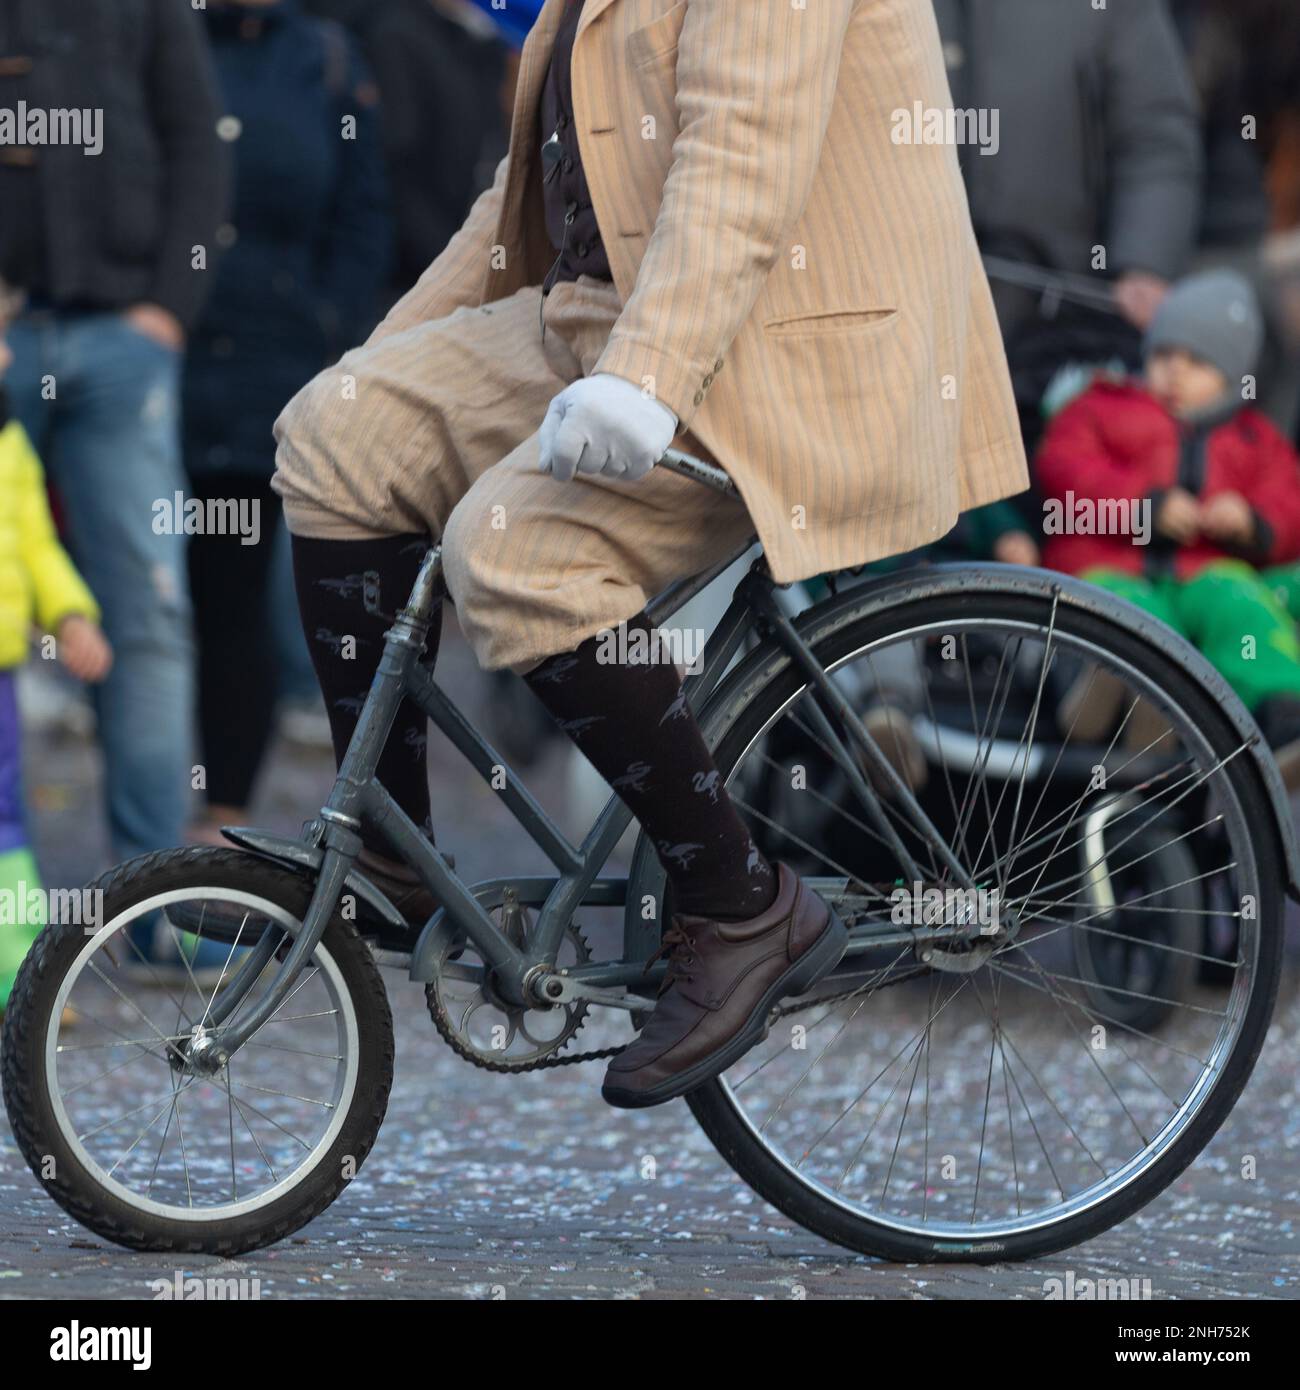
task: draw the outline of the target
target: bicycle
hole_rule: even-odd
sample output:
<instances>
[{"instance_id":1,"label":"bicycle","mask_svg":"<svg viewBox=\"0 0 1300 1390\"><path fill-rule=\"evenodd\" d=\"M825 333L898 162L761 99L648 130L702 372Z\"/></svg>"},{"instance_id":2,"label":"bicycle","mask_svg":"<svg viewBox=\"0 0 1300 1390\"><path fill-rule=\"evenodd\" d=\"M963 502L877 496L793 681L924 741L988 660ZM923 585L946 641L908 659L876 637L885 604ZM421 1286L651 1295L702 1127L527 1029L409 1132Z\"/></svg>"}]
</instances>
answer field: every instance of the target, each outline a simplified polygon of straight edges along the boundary
<instances>
[{"instance_id":1,"label":"bicycle","mask_svg":"<svg viewBox=\"0 0 1300 1390\"><path fill-rule=\"evenodd\" d=\"M1243 706L1192 647L1130 606L1066 576L999 566L942 567L865 582L832 576L829 597L792 615L760 558L746 573L686 689L724 778L762 843L792 858L849 927L850 947L835 972L805 995L777 1003L759 1046L685 1099L709 1138L742 1179L797 1223L845 1247L899 1261L987 1261L1043 1255L1092 1237L1149 1203L1193 1161L1233 1107L1261 1048L1279 984L1284 896L1296 894L1300 868L1278 772ZM134 859L102 878L102 923L48 925L22 968L4 1025L3 1094L18 1145L53 1200L103 1238L137 1249L234 1254L270 1244L303 1226L345 1191L377 1137L393 1073L394 1032L378 964L399 964L424 987L434 1025L464 1060L503 1073L608 1057L616 1048L574 1049L589 1016L642 1018L656 1003L665 872L642 834L624 879L601 875L631 816L613 797L579 845L571 844L437 684L421 660L429 618L446 594L436 545L387 633L379 668L327 802L297 840L242 827L226 831L236 847L175 849ZM373 774L399 700L411 697L488 783L555 868L554 877L510 876L469 885L398 807ZM1123 973L1099 983L1078 970L1077 934L1124 938L1135 912L1158 922L1192 911L1236 929L1227 992L1162 999L1158 1036L1106 1003L1132 992ZM941 830L855 708L886 656L902 656L934 674L923 687L949 807ZM1132 698L1092 777L1044 800L1054 769L1026 773L1043 746L1057 672L1109 672ZM1117 934L1082 843L1096 814L1095 783L1151 754L1122 733L1141 703L1160 712L1156 764L1106 810L1105 873L1114 879L1164 845L1197 844L1195 908L1169 873L1122 904L1128 926ZM358 934L357 912L402 928L397 911L355 866L362 826L375 830L442 903L407 957L386 956ZM140 978L140 926L225 942L228 963L211 991ZM746 799L771 766L833 828L816 843ZM937 680L970 711L957 781L931 700ZM1034 690L1014 756L989 773L1015 673ZM595 958L578 915L622 908L622 954ZM730 560L659 595L648 611L659 624L728 567ZM735 488L722 469L671 449L660 465L721 491ZM817 787L788 757L793 737L835 771ZM1148 949L1195 956L1178 933L1153 933ZM1070 747L1070 730L1056 730L1057 757Z\"/></svg>"}]
</instances>

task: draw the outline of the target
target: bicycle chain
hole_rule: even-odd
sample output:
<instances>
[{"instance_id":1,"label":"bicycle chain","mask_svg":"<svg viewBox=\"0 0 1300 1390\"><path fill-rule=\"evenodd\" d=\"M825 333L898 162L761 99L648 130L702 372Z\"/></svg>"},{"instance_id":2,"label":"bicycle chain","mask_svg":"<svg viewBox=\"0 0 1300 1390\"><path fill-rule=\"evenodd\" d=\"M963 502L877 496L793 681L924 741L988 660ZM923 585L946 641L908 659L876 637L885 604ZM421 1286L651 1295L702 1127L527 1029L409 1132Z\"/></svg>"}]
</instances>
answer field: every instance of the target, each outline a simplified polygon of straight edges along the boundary
<instances>
[{"instance_id":1,"label":"bicycle chain","mask_svg":"<svg viewBox=\"0 0 1300 1390\"><path fill-rule=\"evenodd\" d=\"M465 1047L454 1034L450 1033L439 1018L434 1016L433 1021L438 1032L458 1056L481 1069L500 1074L515 1074L570 1065L578 1065L586 1062L615 1056L625 1050L627 1044L588 1052L569 1055L553 1055L526 1062L510 1064L491 1061L477 1052Z\"/></svg>"},{"instance_id":2,"label":"bicycle chain","mask_svg":"<svg viewBox=\"0 0 1300 1390\"><path fill-rule=\"evenodd\" d=\"M531 1071L583 1064L587 1062L611 1058L623 1052L630 1044L624 1044L572 1055L554 1055L527 1062L509 1064L490 1061L477 1052L464 1047L456 1036L449 1031L432 1008L430 1012L438 1032L457 1055L481 1069L500 1074L517 1074ZM772 1021L776 1022L795 1013L825 1004L834 1006L861 993L863 987L859 985L838 995L823 997L785 1006L775 1010ZM928 972L928 967L921 967L912 971L902 973L896 979L886 982L892 985ZM431 987L426 985L426 995Z\"/></svg>"}]
</instances>

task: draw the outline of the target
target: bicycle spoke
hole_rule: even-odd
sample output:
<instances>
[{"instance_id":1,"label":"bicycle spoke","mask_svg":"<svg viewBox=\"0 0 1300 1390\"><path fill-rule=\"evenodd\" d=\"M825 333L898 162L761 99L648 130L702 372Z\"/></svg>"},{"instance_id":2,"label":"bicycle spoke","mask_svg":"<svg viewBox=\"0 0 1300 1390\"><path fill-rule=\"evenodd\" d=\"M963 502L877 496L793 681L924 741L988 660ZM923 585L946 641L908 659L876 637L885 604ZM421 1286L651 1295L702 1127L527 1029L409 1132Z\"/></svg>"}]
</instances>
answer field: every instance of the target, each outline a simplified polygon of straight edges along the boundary
<instances>
[{"instance_id":1,"label":"bicycle spoke","mask_svg":"<svg viewBox=\"0 0 1300 1390\"><path fill-rule=\"evenodd\" d=\"M161 1032L136 1004L126 996L104 975L95 962L91 961L88 968L104 983L131 1009L135 1012L146 1025L153 1030L157 1041L163 1042L166 1049L183 1059L183 1055L173 1040Z\"/></svg>"},{"instance_id":2,"label":"bicycle spoke","mask_svg":"<svg viewBox=\"0 0 1300 1390\"><path fill-rule=\"evenodd\" d=\"M158 1170L167 1139L170 1133L173 1119L177 1118L177 1111L176 1098L178 1078L173 1074L173 1099L171 1111L168 1115L167 1123L160 1138L157 1152L150 1173L150 1178L145 1190L146 1198L152 1193Z\"/></svg>"},{"instance_id":3,"label":"bicycle spoke","mask_svg":"<svg viewBox=\"0 0 1300 1390\"><path fill-rule=\"evenodd\" d=\"M184 1018L188 1026L190 1021L184 1010L183 1006L175 997L162 979L158 974L153 962L149 961L135 941L131 933L127 932L125 936L126 943L142 965L149 971L154 983L167 997L171 1002L177 1006L178 1017Z\"/></svg>"},{"instance_id":4,"label":"bicycle spoke","mask_svg":"<svg viewBox=\"0 0 1300 1390\"><path fill-rule=\"evenodd\" d=\"M159 1103L159 1097L155 1096L109 1120L105 1121L91 1129L77 1135L78 1141L82 1143L100 1133L115 1126L145 1110ZM170 1090L161 1097L164 1108L170 1103L175 1092Z\"/></svg>"},{"instance_id":5,"label":"bicycle spoke","mask_svg":"<svg viewBox=\"0 0 1300 1390\"><path fill-rule=\"evenodd\" d=\"M228 1088L229 1096L258 1152L271 1175L272 1183L279 1181L275 1168L256 1135L248 1119L243 1106L233 1094L233 1082ZM227 1066L227 1077L230 1078L230 1068Z\"/></svg>"},{"instance_id":6,"label":"bicycle spoke","mask_svg":"<svg viewBox=\"0 0 1300 1390\"><path fill-rule=\"evenodd\" d=\"M861 1101L869 1092L880 1078L885 1075L902 1054L933 1024L934 1018L946 1008L951 1001L960 994L966 983L964 978L962 984L956 988L936 1013L936 1014L927 1020L925 1025L908 1039L857 1095L847 1107L842 1108L837 1116L826 1129L821 1132L805 1152L800 1162L809 1157L815 1149ZM832 1039L821 1055L822 1057L836 1039ZM806 1072L794 1085L798 1086L807 1075Z\"/></svg>"},{"instance_id":7,"label":"bicycle spoke","mask_svg":"<svg viewBox=\"0 0 1300 1390\"><path fill-rule=\"evenodd\" d=\"M111 1177L120 1165L138 1145L144 1137L162 1115L173 1110L176 1103L176 1093L174 1090L170 1097L137 1136L130 1146L124 1151L107 1171L107 1175Z\"/></svg>"},{"instance_id":8,"label":"bicycle spoke","mask_svg":"<svg viewBox=\"0 0 1300 1390\"><path fill-rule=\"evenodd\" d=\"M332 1102L324 1101L313 1098L245 1082L243 1088L261 1093L297 1101L301 1103L313 1105L332 1110L334 1107Z\"/></svg>"},{"instance_id":9,"label":"bicycle spoke","mask_svg":"<svg viewBox=\"0 0 1300 1390\"><path fill-rule=\"evenodd\" d=\"M898 1128L882 1188L880 1201L882 1208L886 1205L889 1185L897 1159L898 1153L918 1074L921 1060L929 1034L928 1028L924 1033L914 1052L912 1074L899 1123ZM926 1176L924 1166L922 1170L923 1182Z\"/></svg>"},{"instance_id":10,"label":"bicycle spoke","mask_svg":"<svg viewBox=\"0 0 1300 1390\"><path fill-rule=\"evenodd\" d=\"M1019 819L1024 797L1025 781L1030 763L1048 672L1053 660L1053 642L1055 637L1059 596L1059 590L1053 596L1042 663L1026 733L1025 752L1020 764L1021 768L1020 779L1016 789L1016 795L1008 841L1011 848L1006 873L1000 877L1000 885L1005 892L1019 848L1017 832L1019 828Z\"/></svg>"},{"instance_id":11,"label":"bicycle spoke","mask_svg":"<svg viewBox=\"0 0 1300 1390\"><path fill-rule=\"evenodd\" d=\"M1193 1054L1186 1053L1166 1042L1110 1016L1046 985L1039 983L1020 973L1016 966L1005 964L990 967L1028 988L1037 989L1048 994L1062 1007L1066 1006L1077 1009L1095 1026L1098 1022L1112 1023L1137 1037L1155 1043L1169 1051L1199 1061ZM1116 1044L1116 1051L1136 1068L1174 1105L1179 1103L1144 1065L1121 1047Z\"/></svg>"},{"instance_id":12,"label":"bicycle spoke","mask_svg":"<svg viewBox=\"0 0 1300 1390\"><path fill-rule=\"evenodd\" d=\"M312 1149L312 1144L305 1140L282 1124L251 1101L245 1098L242 1103L252 1113L283 1133L309 1153ZM215 1083L221 1089L229 1089L233 1091L233 1088L217 1079ZM236 1097L236 1104L240 1103Z\"/></svg>"},{"instance_id":13,"label":"bicycle spoke","mask_svg":"<svg viewBox=\"0 0 1300 1390\"><path fill-rule=\"evenodd\" d=\"M70 1096L81 1090L102 1080L138 1060L136 1056L132 1055L97 1073L93 1076L69 1088L64 1092L64 1096ZM155 1060L165 1062L166 1059L155 1053L150 1052L148 1055Z\"/></svg>"},{"instance_id":14,"label":"bicycle spoke","mask_svg":"<svg viewBox=\"0 0 1300 1390\"><path fill-rule=\"evenodd\" d=\"M1036 836L1028 838L1021 848L1022 853L1046 843L1051 827L1063 817L1067 818L1066 823L1046 857L1045 863L1050 863L1059 852L1061 835L1073 824L1087 797L1095 791L1091 781L1085 781L1074 803L1063 808L1043 824ZM1166 781L1181 768L1192 764L1192 758L1181 759L1138 784L1133 790L1137 791ZM1135 698L1106 749L1096 761L1104 768L1113 754L1116 745L1139 701ZM1122 781L1124 773L1144 756L1153 745L1149 745L1109 772L1109 782L1114 783ZM991 865L987 870L981 865L981 873L992 870L997 865Z\"/></svg>"},{"instance_id":15,"label":"bicycle spoke","mask_svg":"<svg viewBox=\"0 0 1300 1390\"><path fill-rule=\"evenodd\" d=\"M835 1010L865 991L868 997L878 989L890 982L883 978L908 951L903 950L892 962L875 973L878 978L874 981L870 978L845 998L834 1000L826 1011L816 1020L805 1027L805 1035L809 1036L823 1023L835 1014ZM729 1083L733 1091L738 1091L752 1078L764 1070L782 1054L773 1052L764 1061L740 1078Z\"/></svg>"}]
</instances>

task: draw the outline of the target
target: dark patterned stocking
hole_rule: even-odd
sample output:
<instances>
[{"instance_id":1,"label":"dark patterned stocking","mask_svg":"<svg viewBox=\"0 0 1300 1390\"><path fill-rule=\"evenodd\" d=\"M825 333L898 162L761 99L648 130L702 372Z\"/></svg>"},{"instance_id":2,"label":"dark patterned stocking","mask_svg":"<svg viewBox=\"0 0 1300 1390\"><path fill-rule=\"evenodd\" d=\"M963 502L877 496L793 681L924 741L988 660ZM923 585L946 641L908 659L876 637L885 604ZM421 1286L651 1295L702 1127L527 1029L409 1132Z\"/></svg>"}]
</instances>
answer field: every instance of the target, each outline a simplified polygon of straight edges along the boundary
<instances>
[{"instance_id":1,"label":"dark patterned stocking","mask_svg":"<svg viewBox=\"0 0 1300 1390\"><path fill-rule=\"evenodd\" d=\"M380 576L379 609L391 615L406 602L428 542L425 537L406 535L373 540L337 541L292 537L292 552L296 592L311 658L324 696L336 759L341 762L378 665L390 619L367 613L363 601L363 574L372 570ZM427 720L412 703L403 701L377 768L377 777L415 824L431 832L427 760ZM440 607L431 624L427 648L430 662L436 656L441 628ZM368 847L384 854L384 842L367 840Z\"/></svg>"},{"instance_id":2,"label":"dark patterned stocking","mask_svg":"<svg viewBox=\"0 0 1300 1390\"><path fill-rule=\"evenodd\" d=\"M559 724L634 813L655 844L672 886L674 910L721 920L743 921L764 911L776 899L776 876L731 802L685 698L677 668L669 662L619 663L601 659L609 645L598 636L587 640L572 653L551 657L527 675L527 682ZM643 613L625 624L629 634L654 632Z\"/></svg>"}]
</instances>

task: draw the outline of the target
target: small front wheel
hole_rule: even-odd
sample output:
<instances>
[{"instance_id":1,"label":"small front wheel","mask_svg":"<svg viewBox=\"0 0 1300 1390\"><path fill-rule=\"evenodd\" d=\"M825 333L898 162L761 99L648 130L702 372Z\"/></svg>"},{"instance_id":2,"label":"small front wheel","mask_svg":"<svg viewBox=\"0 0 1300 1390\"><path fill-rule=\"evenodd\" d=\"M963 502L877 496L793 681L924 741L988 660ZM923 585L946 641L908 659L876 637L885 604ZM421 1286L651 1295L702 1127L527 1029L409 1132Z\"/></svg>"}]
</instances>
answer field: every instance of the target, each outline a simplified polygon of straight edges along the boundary
<instances>
[{"instance_id":1,"label":"small front wheel","mask_svg":"<svg viewBox=\"0 0 1300 1390\"><path fill-rule=\"evenodd\" d=\"M278 1241L326 1209L358 1171L380 1128L392 1079L394 1046L389 1002L370 953L351 925L336 917L284 1002L253 1037L221 1066L202 1071L187 1059L205 1031L214 999L267 931L285 939L300 929L313 882L260 857L225 849L185 848L134 859L99 881L103 907L94 926L64 923L45 928L21 970L6 1014L3 1048L3 1097L17 1142L43 1187L75 1219L108 1240L135 1249L232 1255ZM271 958L235 1011L250 1010L276 977L277 961Z\"/></svg>"}]
</instances>

